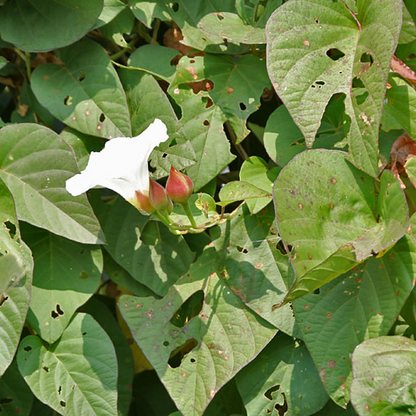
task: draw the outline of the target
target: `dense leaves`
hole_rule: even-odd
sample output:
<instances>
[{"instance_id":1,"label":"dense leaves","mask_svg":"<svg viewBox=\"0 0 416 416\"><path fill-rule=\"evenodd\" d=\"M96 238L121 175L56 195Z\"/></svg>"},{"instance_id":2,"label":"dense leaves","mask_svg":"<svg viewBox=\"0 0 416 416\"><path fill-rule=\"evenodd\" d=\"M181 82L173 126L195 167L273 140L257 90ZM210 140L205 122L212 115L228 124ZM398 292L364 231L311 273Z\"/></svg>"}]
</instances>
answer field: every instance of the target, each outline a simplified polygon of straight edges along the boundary
<instances>
[{"instance_id":1,"label":"dense leaves","mask_svg":"<svg viewBox=\"0 0 416 416\"><path fill-rule=\"evenodd\" d=\"M201 416L252 415L367 415L414 414L414 374L416 323L416 91L416 7L412 0L105 0L0 0L0 415L186 415ZM130 155L133 165L115 154L94 173L98 152L137 136L138 152ZM194 194L170 201L171 168ZM75 197L67 192L66 181L88 167L90 173L77 176L89 192ZM146 142L159 142L161 137L141 135L157 118L161 136L166 128L168 139L153 149ZM153 150L144 161L145 147ZM113 192L119 189L128 200Z\"/></svg>"}]
</instances>

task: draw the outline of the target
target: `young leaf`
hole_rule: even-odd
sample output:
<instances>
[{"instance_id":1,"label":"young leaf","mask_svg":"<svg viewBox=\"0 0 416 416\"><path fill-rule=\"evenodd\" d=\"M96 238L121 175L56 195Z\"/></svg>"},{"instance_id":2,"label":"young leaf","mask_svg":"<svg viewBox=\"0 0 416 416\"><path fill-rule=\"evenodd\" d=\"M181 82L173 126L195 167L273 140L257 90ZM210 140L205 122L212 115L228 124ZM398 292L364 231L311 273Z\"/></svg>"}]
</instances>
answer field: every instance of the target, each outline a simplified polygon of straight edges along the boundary
<instances>
[{"instance_id":1,"label":"young leaf","mask_svg":"<svg viewBox=\"0 0 416 416\"><path fill-rule=\"evenodd\" d=\"M103 8L103 0L90 0L86 3L82 0L62 0L58 1L52 0L18 0L6 2L0 11L0 32L2 39L15 45L20 49L31 52L43 52L63 47L71 44L83 37L86 33L90 31L96 22Z\"/></svg>"},{"instance_id":2,"label":"young leaf","mask_svg":"<svg viewBox=\"0 0 416 416\"><path fill-rule=\"evenodd\" d=\"M416 382L416 375L413 370L416 364L416 341L402 336L388 337L384 336L365 341L356 348L352 357L354 377L351 388L351 400L358 413L363 416L368 416L378 414L405 415L414 414L416 407L416 401L414 393L414 386Z\"/></svg>"},{"instance_id":3,"label":"young leaf","mask_svg":"<svg viewBox=\"0 0 416 416\"><path fill-rule=\"evenodd\" d=\"M85 195L73 197L65 190L65 181L79 171L72 152L68 145L54 132L44 127L33 124L8 125L0 130L0 176L11 191L16 202L18 218L39 227L73 240L88 244L103 243L104 237L97 221Z\"/></svg>"},{"instance_id":4,"label":"young leaf","mask_svg":"<svg viewBox=\"0 0 416 416\"><path fill-rule=\"evenodd\" d=\"M388 0L376 1L358 0L356 11L350 10L344 2L335 2L331 0L311 0L305 9L303 1L295 0L284 4L273 13L266 27L268 42L268 68L271 79L277 92L305 137L307 146L312 147L325 108L334 93L345 93L346 112L351 117L351 125L349 133L349 158L355 166L374 177L378 175L377 162L377 141L387 77L389 72L391 59L397 44L401 25L402 5L400 0Z\"/></svg>"},{"instance_id":5,"label":"young leaf","mask_svg":"<svg viewBox=\"0 0 416 416\"><path fill-rule=\"evenodd\" d=\"M282 171L274 185L274 199L280 235L285 243L292 246L292 261L297 277L285 300L292 300L314 290L350 269L363 260L391 246L406 233L409 223L408 210L405 198L399 184L390 171L384 171L381 177L380 189L377 201L373 178L361 172L345 160L343 152L317 149L303 152L295 157ZM298 182L300 177L304 178L302 182Z\"/></svg>"},{"instance_id":6,"label":"young leaf","mask_svg":"<svg viewBox=\"0 0 416 416\"><path fill-rule=\"evenodd\" d=\"M129 326L136 341L158 374L178 408L184 416L201 414L220 388L228 381L243 367L256 356L269 341L276 331L272 326L244 307L239 297L231 291L216 271L217 256L214 248L208 248L191 268L189 275L178 281L161 301L153 298L139 298L125 295L120 298L119 305L122 314ZM186 299L201 291L205 292L202 310L185 324L171 323L176 312ZM182 359L180 365L168 364L170 354L185 344L192 349Z\"/></svg>"},{"instance_id":7,"label":"young leaf","mask_svg":"<svg viewBox=\"0 0 416 416\"><path fill-rule=\"evenodd\" d=\"M352 377L350 356L358 344L366 339L386 335L394 322L414 284L413 280L416 269L416 246L407 235L381 258L371 258L365 263L320 288L319 293L312 293L293 302L295 316L305 342L314 360L327 391L331 397L338 405L345 407L349 400L349 389Z\"/></svg>"},{"instance_id":8,"label":"young leaf","mask_svg":"<svg viewBox=\"0 0 416 416\"><path fill-rule=\"evenodd\" d=\"M71 127L83 133L110 139L116 137L131 136L131 130L130 117L125 94L117 74L104 50L96 43L84 37L83 40L62 50L57 54L63 65L52 63L43 64L34 70L31 80L32 89L39 102L61 121Z\"/></svg>"},{"instance_id":9,"label":"young leaf","mask_svg":"<svg viewBox=\"0 0 416 416\"><path fill-rule=\"evenodd\" d=\"M57 340L65 329L78 307L85 303L98 289L103 268L102 252L99 246L80 244L55 235L43 230L26 225L22 230L25 241L31 248L36 266L34 270L32 293L32 299L28 316L28 322L41 338L51 344Z\"/></svg>"},{"instance_id":10,"label":"young leaf","mask_svg":"<svg viewBox=\"0 0 416 416\"><path fill-rule=\"evenodd\" d=\"M79 416L87 414L96 414L112 416L117 414L117 379L118 373L117 360L113 344L107 334L90 315L78 313L63 333L58 342L51 346L45 345L38 336L30 335L23 339L19 347L17 358L19 370L32 391L38 399L52 408L60 414Z\"/></svg>"}]
</instances>

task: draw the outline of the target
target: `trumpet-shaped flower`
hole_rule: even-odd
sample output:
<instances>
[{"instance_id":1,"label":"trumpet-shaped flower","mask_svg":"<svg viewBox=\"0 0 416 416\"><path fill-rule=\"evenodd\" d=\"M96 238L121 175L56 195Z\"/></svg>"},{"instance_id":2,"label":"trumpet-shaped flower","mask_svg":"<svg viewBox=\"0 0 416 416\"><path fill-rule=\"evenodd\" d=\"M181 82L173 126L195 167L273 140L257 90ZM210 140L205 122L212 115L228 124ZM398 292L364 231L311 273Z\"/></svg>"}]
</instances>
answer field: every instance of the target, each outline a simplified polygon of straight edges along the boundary
<instances>
[{"instance_id":1,"label":"trumpet-shaped flower","mask_svg":"<svg viewBox=\"0 0 416 416\"><path fill-rule=\"evenodd\" d=\"M111 139L105 145L104 149L99 152L91 152L88 164L85 170L66 181L66 189L72 196L77 196L98 185L108 188L116 192L139 209L143 213L151 213L145 201L149 196L149 182L148 159L153 149L168 138L166 125L160 120L156 119L145 131L136 137L128 138L124 137Z\"/></svg>"}]
</instances>

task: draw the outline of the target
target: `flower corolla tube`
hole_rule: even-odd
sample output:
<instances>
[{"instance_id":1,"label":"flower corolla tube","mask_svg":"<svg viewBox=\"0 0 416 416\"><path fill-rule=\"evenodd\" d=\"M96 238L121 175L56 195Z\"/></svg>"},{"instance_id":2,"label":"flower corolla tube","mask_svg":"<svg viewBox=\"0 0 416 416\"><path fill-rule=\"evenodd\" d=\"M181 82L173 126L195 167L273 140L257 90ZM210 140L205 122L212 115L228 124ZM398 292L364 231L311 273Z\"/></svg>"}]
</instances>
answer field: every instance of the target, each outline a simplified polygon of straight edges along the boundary
<instances>
[{"instance_id":1,"label":"flower corolla tube","mask_svg":"<svg viewBox=\"0 0 416 416\"><path fill-rule=\"evenodd\" d=\"M104 148L99 152L91 152L88 164L85 170L66 181L66 189L72 196L77 196L98 185L113 190L119 194L143 213L150 214L149 209L143 201L149 198L149 182L148 159L153 149L168 139L167 128L161 120L156 119L146 130L136 137L127 137L115 138L107 141Z\"/></svg>"}]
</instances>

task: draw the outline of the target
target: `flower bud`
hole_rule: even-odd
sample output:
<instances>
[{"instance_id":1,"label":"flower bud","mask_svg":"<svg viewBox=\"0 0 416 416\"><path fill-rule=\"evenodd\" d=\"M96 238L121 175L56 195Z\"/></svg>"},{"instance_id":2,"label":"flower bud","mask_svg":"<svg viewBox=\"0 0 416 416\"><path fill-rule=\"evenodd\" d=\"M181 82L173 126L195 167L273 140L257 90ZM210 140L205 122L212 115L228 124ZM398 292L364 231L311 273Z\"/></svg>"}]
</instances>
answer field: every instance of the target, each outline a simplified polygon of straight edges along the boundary
<instances>
[{"instance_id":1,"label":"flower bud","mask_svg":"<svg viewBox=\"0 0 416 416\"><path fill-rule=\"evenodd\" d=\"M155 210L152 205L151 205L149 196L145 194L140 191L135 191L135 198L134 202L130 202L144 215L151 215Z\"/></svg>"},{"instance_id":2,"label":"flower bud","mask_svg":"<svg viewBox=\"0 0 416 416\"><path fill-rule=\"evenodd\" d=\"M171 167L170 175L167 181L166 188L167 193L172 200L177 203L182 204L186 204L192 194L193 190L193 183L191 179L186 175Z\"/></svg>"},{"instance_id":3,"label":"flower bud","mask_svg":"<svg viewBox=\"0 0 416 416\"><path fill-rule=\"evenodd\" d=\"M150 203L154 210L159 211L166 209L168 205L168 196L167 196L165 188L153 179L150 179L149 197Z\"/></svg>"}]
</instances>

